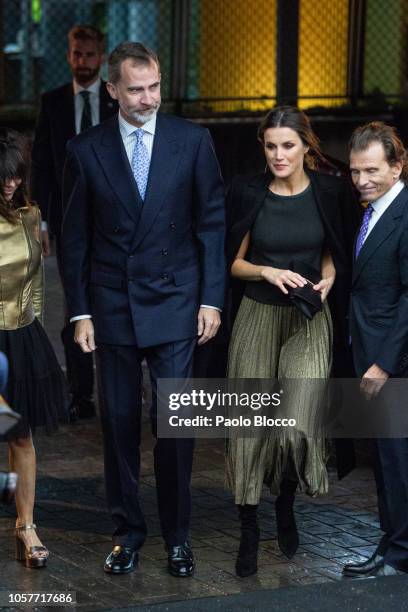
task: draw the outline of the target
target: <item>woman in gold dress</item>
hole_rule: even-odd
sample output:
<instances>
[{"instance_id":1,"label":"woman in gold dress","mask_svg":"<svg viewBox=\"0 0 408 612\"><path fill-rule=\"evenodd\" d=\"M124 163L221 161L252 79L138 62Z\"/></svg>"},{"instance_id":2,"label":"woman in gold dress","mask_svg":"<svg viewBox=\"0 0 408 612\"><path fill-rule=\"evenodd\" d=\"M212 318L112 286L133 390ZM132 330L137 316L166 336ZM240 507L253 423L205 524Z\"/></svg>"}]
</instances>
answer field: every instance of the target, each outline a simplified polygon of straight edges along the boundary
<instances>
[{"instance_id":1,"label":"woman in gold dress","mask_svg":"<svg viewBox=\"0 0 408 612\"><path fill-rule=\"evenodd\" d=\"M0 128L0 350L6 354L9 364L9 376L4 396L13 409L20 414L20 421L7 435L10 469L18 474L17 488L15 497L17 516L15 533L16 543L16 558L30 568L45 567L49 553L38 537L33 519L36 473L36 457L32 437L37 426L42 426L49 432L56 429L60 420L66 420L66 410L63 377L51 345L41 324L43 309L43 276L40 229L41 222L39 209L28 200L28 175L27 144L22 135L10 129Z\"/></svg>"}]
</instances>

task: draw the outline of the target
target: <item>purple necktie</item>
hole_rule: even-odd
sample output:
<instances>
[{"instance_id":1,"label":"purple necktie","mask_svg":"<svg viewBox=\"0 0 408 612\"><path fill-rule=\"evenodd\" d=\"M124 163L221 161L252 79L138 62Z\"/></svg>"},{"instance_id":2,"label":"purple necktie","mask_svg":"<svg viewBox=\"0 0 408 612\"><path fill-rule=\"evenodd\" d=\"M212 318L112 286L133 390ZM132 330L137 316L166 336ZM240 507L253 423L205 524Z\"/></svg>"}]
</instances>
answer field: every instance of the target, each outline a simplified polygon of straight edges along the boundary
<instances>
[{"instance_id":1,"label":"purple necktie","mask_svg":"<svg viewBox=\"0 0 408 612\"><path fill-rule=\"evenodd\" d=\"M369 203L364 213L364 214L360 230L357 238L355 251L356 259L360 252L367 234L369 223L374 209L370 203Z\"/></svg>"}]
</instances>

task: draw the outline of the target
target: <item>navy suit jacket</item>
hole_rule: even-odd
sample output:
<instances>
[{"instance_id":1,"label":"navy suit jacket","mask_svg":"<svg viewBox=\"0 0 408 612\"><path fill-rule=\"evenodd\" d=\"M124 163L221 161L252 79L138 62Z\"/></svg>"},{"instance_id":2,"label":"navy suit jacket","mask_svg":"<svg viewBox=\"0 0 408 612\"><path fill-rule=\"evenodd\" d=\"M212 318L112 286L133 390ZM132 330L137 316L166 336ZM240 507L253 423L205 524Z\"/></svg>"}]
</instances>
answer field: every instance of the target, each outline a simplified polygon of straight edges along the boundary
<instances>
[{"instance_id":1,"label":"navy suit jacket","mask_svg":"<svg viewBox=\"0 0 408 612\"><path fill-rule=\"evenodd\" d=\"M222 308L225 286L224 239L224 189L219 167L208 131L200 126L173 116L158 114L145 201L141 200L121 138L117 116L79 135L68 144L63 187L64 216L62 238L64 283L70 316L91 314L94 321L97 342L121 345L151 346L193 337L197 335L197 315L200 303Z\"/></svg>"},{"instance_id":2,"label":"navy suit jacket","mask_svg":"<svg viewBox=\"0 0 408 612\"><path fill-rule=\"evenodd\" d=\"M407 366L408 332L408 190L405 186L380 218L366 239L360 252L354 263L350 309L350 326L355 367L358 376L363 375L371 365L376 364L392 375L401 376Z\"/></svg>"},{"instance_id":3,"label":"navy suit jacket","mask_svg":"<svg viewBox=\"0 0 408 612\"><path fill-rule=\"evenodd\" d=\"M59 237L61 231L62 217L62 204L61 199L63 170L65 159L67 142L76 135L73 82L44 93L41 98L41 104L35 131L32 153L32 167L31 190L32 199L39 205L42 213L42 218L48 222L52 233ZM110 97L106 88L106 84L103 80L100 87L100 123L117 113L117 102Z\"/></svg>"}]
</instances>

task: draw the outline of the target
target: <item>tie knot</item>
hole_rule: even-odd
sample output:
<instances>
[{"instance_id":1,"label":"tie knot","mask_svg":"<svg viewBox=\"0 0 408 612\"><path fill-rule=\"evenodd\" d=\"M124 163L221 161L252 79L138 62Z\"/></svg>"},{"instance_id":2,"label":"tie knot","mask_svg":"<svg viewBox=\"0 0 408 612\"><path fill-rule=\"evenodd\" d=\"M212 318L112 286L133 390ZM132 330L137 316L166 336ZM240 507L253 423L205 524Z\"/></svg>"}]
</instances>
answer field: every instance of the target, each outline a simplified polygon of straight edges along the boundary
<instances>
[{"instance_id":1,"label":"tie knot","mask_svg":"<svg viewBox=\"0 0 408 612\"><path fill-rule=\"evenodd\" d=\"M84 100L85 101L89 100L90 94L90 92L86 90L79 91L81 96Z\"/></svg>"},{"instance_id":2,"label":"tie knot","mask_svg":"<svg viewBox=\"0 0 408 612\"><path fill-rule=\"evenodd\" d=\"M371 216L372 212L373 214L374 209L371 203L368 203L366 208L365 211L365 216Z\"/></svg>"},{"instance_id":3,"label":"tie knot","mask_svg":"<svg viewBox=\"0 0 408 612\"><path fill-rule=\"evenodd\" d=\"M134 133L136 137L136 141L138 144L142 142L143 141L143 137L144 131L142 128L139 128L135 130Z\"/></svg>"}]
</instances>

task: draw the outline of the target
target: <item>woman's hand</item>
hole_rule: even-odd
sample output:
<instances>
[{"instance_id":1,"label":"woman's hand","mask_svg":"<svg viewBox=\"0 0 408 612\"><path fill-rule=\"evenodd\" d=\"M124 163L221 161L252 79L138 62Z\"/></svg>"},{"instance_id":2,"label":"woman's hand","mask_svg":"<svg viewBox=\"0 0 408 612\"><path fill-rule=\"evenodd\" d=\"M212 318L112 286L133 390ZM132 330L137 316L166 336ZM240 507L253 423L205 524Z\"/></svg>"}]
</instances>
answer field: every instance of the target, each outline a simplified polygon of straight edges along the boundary
<instances>
[{"instance_id":1,"label":"woman's hand","mask_svg":"<svg viewBox=\"0 0 408 612\"><path fill-rule=\"evenodd\" d=\"M297 273L290 270L285 270L271 267L263 267L261 273L262 278L268 282L278 287L284 294L288 294L288 289L284 286L286 285L292 288L301 287L307 284L307 280Z\"/></svg>"},{"instance_id":2,"label":"woman's hand","mask_svg":"<svg viewBox=\"0 0 408 612\"><path fill-rule=\"evenodd\" d=\"M319 291L321 294L321 300L323 303L326 299L328 294L332 287L334 283L335 278L335 274L326 278L324 278L317 284L313 286L314 291Z\"/></svg>"},{"instance_id":3,"label":"woman's hand","mask_svg":"<svg viewBox=\"0 0 408 612\"><path fill-rule=\"evenodd\" d=\"M321 301L323 302L326 300L327 296L333 285L336 277L336 270L329 250L326 248L323 254L322 260L321 271L322 280L317 284L313 285L313 289L321 293Z\"/></svg>"}]
</instances>

